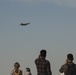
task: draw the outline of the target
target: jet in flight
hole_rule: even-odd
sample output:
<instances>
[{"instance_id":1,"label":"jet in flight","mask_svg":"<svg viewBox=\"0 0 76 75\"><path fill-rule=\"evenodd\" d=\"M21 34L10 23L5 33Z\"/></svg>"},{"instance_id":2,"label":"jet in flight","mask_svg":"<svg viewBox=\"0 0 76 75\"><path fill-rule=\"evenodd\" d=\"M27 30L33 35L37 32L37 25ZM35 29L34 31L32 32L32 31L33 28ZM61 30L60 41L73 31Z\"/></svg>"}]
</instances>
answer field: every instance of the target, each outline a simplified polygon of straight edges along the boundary
<instances>
[{"instance_id":1,"label":"jet in flight","mask_svg":"<svg viewBox=\"0 0 76 75\"><path fill-rule=\"evenodd\" d=\"M29 25L31 23L22 23L19 25L24 26Z\"/></svg>"}]
</instances>

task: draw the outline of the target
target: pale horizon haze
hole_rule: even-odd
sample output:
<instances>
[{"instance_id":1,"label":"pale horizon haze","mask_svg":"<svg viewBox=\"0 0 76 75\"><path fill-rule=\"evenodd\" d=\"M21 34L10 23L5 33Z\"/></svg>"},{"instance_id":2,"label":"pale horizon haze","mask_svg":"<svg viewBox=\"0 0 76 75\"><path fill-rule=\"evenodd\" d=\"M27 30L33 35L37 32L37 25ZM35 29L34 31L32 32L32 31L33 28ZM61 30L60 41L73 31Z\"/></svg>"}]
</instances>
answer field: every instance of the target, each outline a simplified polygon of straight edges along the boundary
<instances>
[{"instance_id":1,"label":"pale horizon haze","mask_svg":"<svg viewBox=\"0 0 76 75\"><path fill-rule=\"evenodd\" d=\"M68 53L72 53L74 56L74 63L76 63L76 1L74 0L0 0L0 75L10 75L13 68L14 68L13 66L15 62L19 62L20 64L20 68L23 72L23 75L24 75L26 67L29 67L31 70L32 75L37 75L37 72L36 67L34 62L35 60L38 56L41 49L45 49L47 51L47 55L46 59L50 61L52 73L52 75L60 75L59 70L62 64L64 64L65 61ZM30 24L26 26L20 26L21 21L22 23L26 23L29 22Z\"/></svg>"}]
</instances>

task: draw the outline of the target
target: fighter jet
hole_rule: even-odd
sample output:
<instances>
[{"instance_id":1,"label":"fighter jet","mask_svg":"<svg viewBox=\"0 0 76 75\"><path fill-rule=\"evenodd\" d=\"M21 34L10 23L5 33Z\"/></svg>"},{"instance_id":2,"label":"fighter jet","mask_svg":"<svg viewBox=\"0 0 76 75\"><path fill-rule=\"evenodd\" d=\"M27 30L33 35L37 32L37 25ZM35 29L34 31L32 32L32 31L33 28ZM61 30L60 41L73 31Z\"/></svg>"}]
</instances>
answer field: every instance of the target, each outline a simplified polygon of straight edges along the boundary
<instances>
[{"instance_id":1,"label":"fighter jet","mask_svg":"<svg viewBox=\"0 0 76 75\"><path fill-rule=\"evenodd\" d=\"M22 23L19 25L24 26L29 25L31 23Z\"/></svg>"}]
</instances>

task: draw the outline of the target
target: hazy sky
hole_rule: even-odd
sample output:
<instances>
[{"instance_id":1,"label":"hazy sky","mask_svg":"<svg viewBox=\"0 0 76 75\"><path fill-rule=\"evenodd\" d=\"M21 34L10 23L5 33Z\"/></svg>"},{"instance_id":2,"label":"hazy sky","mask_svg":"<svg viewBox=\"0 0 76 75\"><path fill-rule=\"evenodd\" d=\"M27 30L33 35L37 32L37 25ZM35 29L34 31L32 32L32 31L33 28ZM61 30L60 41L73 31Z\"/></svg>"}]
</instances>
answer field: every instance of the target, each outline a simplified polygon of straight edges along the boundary
<instances>
[{"instance_id":1,"label":"hazy sky","mask_svg":"<svg viewBox=\"0 0 76 75\"><path fill-rule=\"evenodd\" d=\"M41 49L46 49L47 51L47 59L50 61L53 75L60 75L59 70L59 69L64 62L68 53L73 53L74 57L76 57L76 4L76 0L0 0L0 75L10 75L12 68L13 70L13 65L16 61L20 63L21 67L19 68L23 70L23 74L25 72L25 68L28 67L30 67L33 75L36 75L36 68L34 62L34 61L38 56ZM20 24L21 22L26 23L26 22L30 22L31 23L30 25L21 27ZM75 58L74 62L76 63L76 58Z\"/></svg>"}]
</instances>

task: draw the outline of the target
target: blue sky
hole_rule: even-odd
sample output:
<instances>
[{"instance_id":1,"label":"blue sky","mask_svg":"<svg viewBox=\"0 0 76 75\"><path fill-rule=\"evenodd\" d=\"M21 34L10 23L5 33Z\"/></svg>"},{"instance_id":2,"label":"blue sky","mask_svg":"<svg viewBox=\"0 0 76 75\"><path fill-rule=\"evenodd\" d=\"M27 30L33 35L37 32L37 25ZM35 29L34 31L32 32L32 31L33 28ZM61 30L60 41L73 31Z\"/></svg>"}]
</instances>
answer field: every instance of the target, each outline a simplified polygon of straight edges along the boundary
<instances>
[{"instance_id":1,"label":"blue sky","mask_svg":"<svg viewBox=\"0 0 76 75\"><path fill-rule=\"evenodd\" d=\"M66 58L66 55L69 53L73 53L74 55L74 57L76 57L76 53L75 55L76 49L76 1L74 0L0 0L0 72L1 70L0 75L10 75L10 73L13 68L13 64L17 61L19 62L21 66L20 69L22 69L24 74L24 72L26 67L30 67L33 75L36 75L36 68L34 62L34 60L38 57L40 49L46 49L47 51L47 59L50 61L52 69L53 75L57 75L60 74L59 71L60 66L63 64ZM26 22L30 22L31 23L30 25L21 27L20 24L21 22L26 23ZM76 59L73 61L76 62Z\"/></svg>"}]
</instances>

